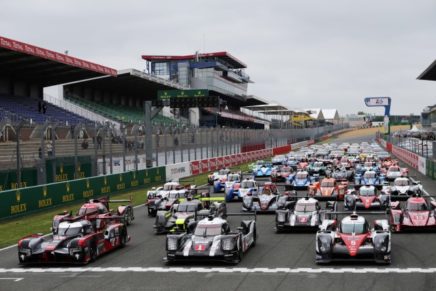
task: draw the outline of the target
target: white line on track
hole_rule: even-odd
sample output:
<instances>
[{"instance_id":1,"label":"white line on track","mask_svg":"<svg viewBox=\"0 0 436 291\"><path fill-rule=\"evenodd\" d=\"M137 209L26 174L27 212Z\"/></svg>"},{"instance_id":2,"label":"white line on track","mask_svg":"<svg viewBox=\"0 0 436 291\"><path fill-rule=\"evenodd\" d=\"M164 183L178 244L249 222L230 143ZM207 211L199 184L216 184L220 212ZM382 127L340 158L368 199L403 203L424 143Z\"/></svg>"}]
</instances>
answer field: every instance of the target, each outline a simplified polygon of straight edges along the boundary
<instances>
[{"instance_id":1,"label":"white line on track","mask_svg":"<svg viewBox=\"0 0 436 291\"><path fill-rule=\"evenodd\" d=\"M6 278L0 278L0 280L11 280L15 282L18 282L24 279L25 278L8 278L4 277Z\"/></svg>"},{"instance_id":2,"label":"white line on track","mask_svg":"<svg viewBox=\"0 0 436 291\"><path fill-rule=\"evenodd\" d=\"M45 273L56 273L60 274L69 273L80 273L84 272L89 273L102 273L106 272L117 273L125 273L129 272L134 273L233 273L265 273L269 274L274 273L283 273L287 274L302 273L316 274L321 273L329 273L334 274L343 273L366 274L384 274L388 273L395 274L418 274L416 273L432 274L436 273L436 268L226 268L222 267L218 268L205 268L195 267L191 268L181 267L171 267L167 268L163 267L85 267L83 268L9 268L11 269L0 268L0 273L13 273L17 274L28 273L40 274Z\"/></svg>"}]
</instances>

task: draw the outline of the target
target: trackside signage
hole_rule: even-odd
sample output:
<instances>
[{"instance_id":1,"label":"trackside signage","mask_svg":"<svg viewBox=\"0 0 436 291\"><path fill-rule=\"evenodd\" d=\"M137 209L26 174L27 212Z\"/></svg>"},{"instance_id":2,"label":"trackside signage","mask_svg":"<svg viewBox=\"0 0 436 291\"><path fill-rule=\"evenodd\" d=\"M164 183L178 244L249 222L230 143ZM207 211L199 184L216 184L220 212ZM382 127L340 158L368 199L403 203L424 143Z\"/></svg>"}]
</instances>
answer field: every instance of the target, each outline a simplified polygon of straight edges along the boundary
<instances>
[{"instance_id":1,"label":"trackside signage","mask_svg":"<svg viewBox=\"0 0 436 291\"><path fill-rule=\"evenodd\" d=\"M127 172L119 174L100 176L54 183L44 185L4 191L0 192L0 218L7 218L44 210L50 207L69 203L77 201L84 201L88 199L114 194L126 190L134 189L140 186L147 186L162 183L166 181L166 171L165 167L157 167L144 170Z\"/></svg>"},{"instance_id":2,"label":"trackside signage","mask_svg":"<svg viewBox=\"0 0 436 291\"><path fill-rule=\"evenodd\" d=\"M191 162L190 163L191 173L192 175L196 175L200 174L200 161L193 161Z\"/></svg>"},{"instance_id":3,"label":"trackside signage","mask_svg":"<svg viewBox=\"0 0 436 291\"><path fill-rule=\"evenodd\" d=\"M177 181L181 178L191 176L191 166L190 162L182 162L184 163L179 163L166 166L166 179L168 180L172 180Z\"/></svg>"}]
</instances>

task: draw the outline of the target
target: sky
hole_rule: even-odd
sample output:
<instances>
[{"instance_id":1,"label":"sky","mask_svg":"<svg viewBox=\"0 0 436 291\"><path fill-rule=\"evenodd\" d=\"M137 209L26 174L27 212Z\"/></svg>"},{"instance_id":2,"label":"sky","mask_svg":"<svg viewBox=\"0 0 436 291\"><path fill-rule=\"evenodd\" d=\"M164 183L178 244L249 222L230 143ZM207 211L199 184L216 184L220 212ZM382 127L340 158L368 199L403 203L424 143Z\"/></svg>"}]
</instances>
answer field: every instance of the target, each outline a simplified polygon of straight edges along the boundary
<instances>
[{"instance_id":1,"label":"sky","mask_svg":"<svg viewBox=\"0 0 436 291\"><path fill-rule=\"evenodd\" d=\"M362 111L382 114L383 108L366 108L363 102L365 96L390 96L392 100L391 114L419 114L424 107L436 103L436 82L415 79L436 59L436 1L430 0L364 0L307 0L303 1L285 0L260 1L256 0L161 0L157 1L139 0L94 0L20 1L0 0L0 35L60 52L68 50L70 55L117 69L133 68L143 70L145 63L141 58L142 54L183 55L204 52L227 51L247 64L247 72L255 83L249 85L249 93L291 108L337 108L340 114Z\"/></svg>"}]
</instances>

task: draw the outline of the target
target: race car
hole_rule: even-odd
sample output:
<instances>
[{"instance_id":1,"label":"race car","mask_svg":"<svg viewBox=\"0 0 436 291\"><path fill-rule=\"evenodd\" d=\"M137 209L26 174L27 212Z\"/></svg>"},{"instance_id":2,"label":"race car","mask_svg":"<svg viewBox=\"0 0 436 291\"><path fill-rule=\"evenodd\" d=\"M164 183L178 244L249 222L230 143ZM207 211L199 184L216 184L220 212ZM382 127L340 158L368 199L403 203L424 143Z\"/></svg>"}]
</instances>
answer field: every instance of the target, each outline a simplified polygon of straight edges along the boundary
<instances>
[{"instance_id":1,"label":"race car","mask_svg":"<svg viewBox=\"0 0 436 291\"><path fill-rule=\"evenodd\" d=\"M288 158L286 164L294 170L298 169L297 168L297 167L299 161L296 157L292 156L288 156Z\"/></svg>"},{"instance_id":2,"label":"race car","mask_svg":"<svg viewBox=\"0 0 436 291\"><path fill-rule=\"evenodd\" d=\"M322 223L316 235L316 254L315 259L316 263L329 263L336 260L368 260L383 264L390 264L391 260L391 234L389 230L389 222L385 219L375 220L372 230L369 224L365 217L354 213L343 218L337 226L337 219L325 219Z\"/></svg>"},{"instance_id":3,"label":"race car","mask_svg":"<svg viewBox=\"0 0 436 291\"><path fill-rule=\"evenodd\" d=\"M258 184L257 183L254 179L247 178L241 182L237 193L238 194L238 198L241 200L247 195L253 196L257 196L257 195L259 188Z\"/></svg>"},{"instance_id":4,"label":"race car","mask_svg":"<svg viewBox=\"0 0 436 291\"><path fill-rule=\"evenodd\" d=\"M373 171L378 173L380 170L380 169L375 162L367 161L362 165L362 168L363 172L369 171Z\"/></svg>"},{"instance_id":5,"label":"race car","mask_svg":"<svg viewBox=\"0 0 436 291\"><path fill-rule=\"evenodd\" d=\"M297 167L298 170L307 171L309 166L309 163L307 159L304 158L302 159L298 162Z\"/></svg>"},{"instance_id":6,"label":"race car","mask_svg":"<svg viewBox=\"0 0 436 291\"><path fill-rule=\"evenodd\" d=\"M216 172L214 172L209 175L208 176L208 183L209 185L213 185L215 181L221 178L227 177L227 176L231 171L231 170L227 168L224 168Z\"/></svg>"},{"instance_id":7,"label":"race car","mask_svg":"<svg viewBox=\"0 0 436 291\"><path fill-rule=\"evenodd\" d=\"M51 235L45 236L41 234L36 234L25 237L18 241L18 259L20 264L37 263L74 263L85 264L95 260L98 257L108 252L125 245L130 239L127 233L127 228L125 224L121 222L122 217L116 216L109 214L99 214L96 219L96 227L94 228L90 221L79 216L70 218L59 223Z\"/></svg>"},{"instance_id":8,"label":"race car","mask_svg":"<svg viewBox=\"0 0 436 291\"><path fill-rule=\"evenodd\" d=\"M385 176L386 178L386 180L391 181L395 180L396 178L403 177L407 177L408 175L408 169L406 168L401 168L397 165L393 165L395 166L390 166L386 172Z\"/></svg>"},{"instance_id":9,"label":"race car","mask_svg":"<svg viewBox=\"0 0 436 291\"><path fill-rule=\"evenodd\" d=\"M152 190L147 192L147 200L145 204L147 208L147 212L149 216L155 217L158 210L168 210L171 206L171 205L177 201L177 199L187 197L192 191L196 186L194 185L188 185L184 186L177 182L166 182L163 186L156 188L153 187Z\"/></svg>"},{"instance_id":10,"label":"race car","mask_svg":"<svg viewBox=\"0 0 436 291\"><path fill-rule=\"evenodd\" d=\"M163 259L168 263L183 261L218 261L235 264L239 263L242 260L243 254L247 252L250 248L255 246L257 237L256 230L256 220L242 220L241 225L237 231L231 231L229 224L226 220L218 217L210 217L189 223L188 228L186 233L178 234L171 234L167 235L166 244L167 257Z\"/></svg>"},{"instance_id":11,"label":"race car","mask_svg":"<svg viewBox=\"0 0 436 291\"><path fill-rule=\"evenodd\" d=\"M331 199L339 200L343 200L345 194L348 186L348 182L344 181L339 182L332 178L324 178L319 182L315 182L309 186L308 195L313 198L325 200L333 200Z\"/></svg>"},{"instance_id":12,"label":"race car","mask_svg":"<svg viewBox=\"0 0 436 291\"><path fill-rule=\"evenodd\" d=\"M277 155L273 157L272 156L271 163L272 161L272 165L281 165L285 164L286 160L286 156L284 155Z\"/></svg>"},{"instance_id":13,"label":"race car","mask_svg":"<svg viewBox=\"0 0 436 291\"><path fill-rule=\"evenodd\" d=\"M276 185L270 182L266 182L261 189L259 193L255 196L251 195L247 195L243 197L242 206L242 211L270 212L273 212L278 209L277 201L278 195L278 191Z\"/></svg>"},{"instance_id":14,"label":"race car","mask_svg":"<svg viewBox=\"0 0 436 291\"><path fill-rule=\"evenodd\" d=\"M310 184L311 184L312 180L308 172L306 171L298 171L291 179L289 176L285 183L291 186L290 188L297 189L295 190L302 189L307 189Z\"/></svg>"},{"instance_id":15,"label":"race car","mask_svg":"<svg viewBox=\"0 0 436 291\"><path fill-rule=\"evenodd\" d=\"M418 195L415 197L411 197L407 199L405 206L401 207L401 203L398 201L391 202L390 209L390 220L392 231L397 232L412 230L422 231L423 230L436 230L436 202L432 200L429 201L424 197Z\"/></svg>"},{"instance_id":16,"label":"race car","mask_svg":"<svg viewBox=\"0 0 436 291\"><path fill-rule=\"evenodd\" d=\"M414 195L418 194L418 195L422 193L423 188L420 182L421 181L416 181L412 182L409 178L405 177L400 177L395 179L392 186L388 186L386 190L390 193L391 199L392 200L404 200Z\"/></svg>"},{"instance_id":17,"label":"race car","mask_svg":"<svg viewBox=\"0 0 436 291\"><path fill-rule=\"evenodd\" d=\"M357 174L355 176L355 184L356 186L363 185L372 185L380 187L384 184L384 178L385 178L383 174L378 174L374 171L370 170L366 170L363 175Z\"/></svg>"},{"instance_id":18,"label":"race car","mask_svg":"<svg viewBox=\"0 0 436 291\"><path fill-rule=\"evenodd\" d=\"M189 222L202 218L210 216L226 218L227 210L226 204L223 201L224 199L220 197L205 197L207 198L191 199L185 199L178 204L174 204L169 211L158 211L153 229L156 234L169 233L177 233L186 232ZM206 201L210 203L203 203Z\"/></svg>"},{"instance_id":19,"label":"race car","mask_svg":"<svg viewBox=\"0 0 436 291\"><path fill-rule=\"evenodd\" d=\"M331 177L339 181L352 181L354 177L354 172L352 168L347 169L346 167L340 167L342 168L337 168L333 171L331 173Z\"/></svg>"},{"instance_id":20,"label":"race car","mask_svg":"<svg viewBox=\"0 0 436 291\"><path fill-rule=\"evenodd\" d=\"M358 190L352 189L348 191L344 198L344 205L345 209L349 210L362 209L372 209L370 208L384 209L388 207L390 202L390 198L386 193L378 194L375 186L369 185L364 185L366 186L361 186Z\"/></svg>"},{"instance_id":21,"label":"race car","mask_svg":"<svg viewBox=\"0 0 436 291\"><path fill-rule=\"evenodd\" d=\"M253 176L256 177L264 177L271 176L272 168L272 164L266 162L262 164L257 166L254 170L253 168Z\"/></svg>"},{"instance_id":22,"label":"race car","mask_svg":"<svg viewBox=\"0 0 436 291\"><path fill-rule=\"evenodd\" d=\"M126 225L130 225L134 219L134 215L133 206L130 204L132 199L128 200L111 200L108 196L104 196L97 199L90 199L87 203L83 204L79 210L78 215L83 217L85 219L90 221L94 224L97 217L100 214L110 213L109 203L118 203L129 202L129 204L117 206L117 210L115 214L119 216L123 216L125 221Z\"/></svg>"},{"instance_id":23,"label":"race car","mask_svg":"<svg viewBox=\"0 0 436 291\"><path fill-rule=\"evenodd\" d=\"M324 215L321 211L322 209L320 204L318 200L308 197L304 197L306 198L301 198L297 201L293 203L289 203L285 209L280 209L276 211L276 216L275 220L276 228L275 226L276 232L281 232L287 230L294 230L309 229L316 230L321 223ZM326 211L336 211L336 202L328 201L326 205Z\"/></svg>"},{"instance_id":24,"label":"race car","mask_svg":"<svg viewBox=\"0 0 436 291\"><path fill-rule=\"evenodd\" d=\"M324 163L320 161L317 161L310 163L307 169L309 175L313 175L324 176L326 175L326 167Z\"/></svg>"},{"instance_id":25,"label":"race car","mask_svg":"<svg viewBox=\"0 0 436 291\"><path fill-rule=\"evenodd\" d=\"M282 165L284 166L278 166L272 169L271 176L271 181L274 182L285 182L287 178L294 175L295 173L292 167L291 167L287 165Z\"/></svg>"}]
</instances>

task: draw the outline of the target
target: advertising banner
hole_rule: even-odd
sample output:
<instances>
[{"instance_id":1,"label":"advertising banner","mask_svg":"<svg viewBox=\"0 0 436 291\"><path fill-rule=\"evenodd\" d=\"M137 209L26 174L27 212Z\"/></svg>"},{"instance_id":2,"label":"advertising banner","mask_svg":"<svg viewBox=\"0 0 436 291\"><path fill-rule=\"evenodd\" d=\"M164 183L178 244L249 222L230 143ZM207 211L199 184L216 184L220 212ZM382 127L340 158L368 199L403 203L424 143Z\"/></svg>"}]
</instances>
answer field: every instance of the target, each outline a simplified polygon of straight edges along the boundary
<instances>
[{"instance_id":1,"label":"advertising banner","mask_svg":"<svg viewBox=\"0 0 436 291\"><path fill-rule=\"evenodd\" d=\"M191 169L196 167L191 164L194 162L182 162L184 163L171 164L166 166L166 178L169 180L177 181L181 178L187 177L192 175L191 173ZM199 161L194 161L197 162ZM198 170L200 173L199 169Z\"/></svg>"}]
</instances>

